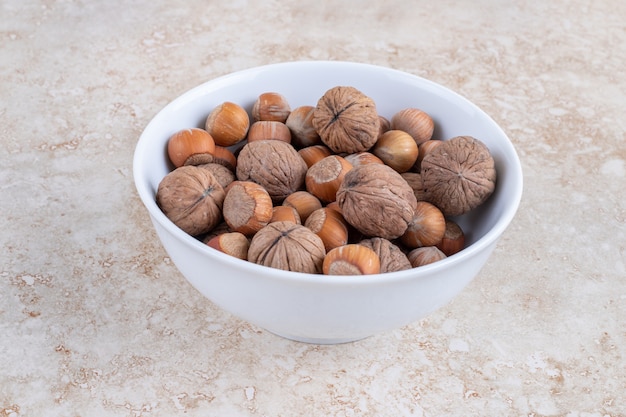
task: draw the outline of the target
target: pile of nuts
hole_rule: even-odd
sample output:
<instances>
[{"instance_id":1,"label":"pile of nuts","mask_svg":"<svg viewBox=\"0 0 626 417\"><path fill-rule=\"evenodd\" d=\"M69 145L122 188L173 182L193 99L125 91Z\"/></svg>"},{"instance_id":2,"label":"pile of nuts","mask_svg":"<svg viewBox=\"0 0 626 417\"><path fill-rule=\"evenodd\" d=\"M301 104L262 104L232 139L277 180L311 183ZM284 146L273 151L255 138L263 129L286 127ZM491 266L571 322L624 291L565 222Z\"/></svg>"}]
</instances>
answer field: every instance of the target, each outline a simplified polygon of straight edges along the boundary
<instances>
[{"instance_id":1,"label":"pile of nuts","mask_svg":"<svg viewBox=\"0 0 626 417\"><path fill-rule=\"evenodd\" d=\"M469 136L459 136L444 141L433 139L434 121L426 112L415 108L402 109L388 119L378 114L374 101L354 87L339 86L326 91L315 106L301 106L292 110L285 96L274 92L262 93L256 100L250 114L238 104L226 101L209 112L204 128L188 128L175 133L168 141L167 152L174 169L161 180L156 195L157 204L168 218L184 231L215 249L244 260L289 271L335 275L373 274L404 270L435 262L464 249L464 231L451 218L467 213L486 201L494 191L496 176L494 161L488 149L481 141Z\"/></svg>"}]
</instances>

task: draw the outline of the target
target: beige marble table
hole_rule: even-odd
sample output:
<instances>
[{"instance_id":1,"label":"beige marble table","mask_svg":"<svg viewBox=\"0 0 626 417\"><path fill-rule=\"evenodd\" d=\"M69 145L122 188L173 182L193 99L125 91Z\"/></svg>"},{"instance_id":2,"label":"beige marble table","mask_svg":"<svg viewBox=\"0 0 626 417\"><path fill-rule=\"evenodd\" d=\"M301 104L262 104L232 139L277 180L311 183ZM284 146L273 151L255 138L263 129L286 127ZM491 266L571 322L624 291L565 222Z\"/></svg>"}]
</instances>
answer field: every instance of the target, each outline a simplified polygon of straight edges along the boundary
<instances>
[{"instance_id":1,"label":"beige marble table","mask_svg":"<svg viewBox=\"0 0 626 417\"><path fill-rule=\"evenodd\" d=\"M428 416L626 416L626 75L626 3L621 0L583 1L345 1L187 1L3 0L0 4L0 416ZM518 149L525 173L525 191L519 212L484 269L455 301L420 322L353 343L333 346L308 345L284 340L221 311L192 289L169 261L136 194L132 176L132 156L139 133L156 112L179 94L215 76L259 65L292 60L344 60L383 65L422 76L456 90L486 110L505 129Z\"/></svg>"}]
</instances>

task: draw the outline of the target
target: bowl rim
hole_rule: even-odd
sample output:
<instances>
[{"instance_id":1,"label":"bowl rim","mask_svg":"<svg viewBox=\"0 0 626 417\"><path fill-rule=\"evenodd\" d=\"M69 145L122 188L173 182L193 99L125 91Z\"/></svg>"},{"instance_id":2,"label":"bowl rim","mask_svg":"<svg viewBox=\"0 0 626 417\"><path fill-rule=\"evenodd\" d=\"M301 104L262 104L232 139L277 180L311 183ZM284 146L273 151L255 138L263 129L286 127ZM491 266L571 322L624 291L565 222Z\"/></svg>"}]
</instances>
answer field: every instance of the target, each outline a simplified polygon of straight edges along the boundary
<instances>
[{"instance_id":1,"label":"bowl rim","mask_svg":"<svg viewBox=\"0 0 626 417\"><path fill-rule=\"evenodd\" d=\"M135 187L144 206L148 210L149 216L168 232L195 251L248 274L263 275L265 279L271 279L293 283L341 286L369 285L425 278L435 271L445 271L485 250L490 246L495 244L512 221L520 205L523 188L523 176L521 162L513 143L500 126L484 111L477 105L458 93L445 86L419 76L403 71L378 65L347 61L302 60L276 63L247 68L216 77L195 86L172 100L154 115L142 131L136 145L133 157L133 174ZM264 71L272 71L279 68L291 67L295 70L301 66L340 67L350 66L356 69L366 69L386 72L388 74L420 82L441 90L474 109L478 113L505 139L503 144L513 158L507 164L512 173L510 181L513 191L510 201L494 225L485 234L470 245L459 252L435 263L407 270L367 275L353 276L329 275L287 271L248 262L217 251L185 232L168 219L158 207L154 197L145 183L146 179L140 168L143 168L142 155L148 144L148 133L162 114L210 91L212 85L218 86L254 75Z\"/></svg>"}]
</instances>

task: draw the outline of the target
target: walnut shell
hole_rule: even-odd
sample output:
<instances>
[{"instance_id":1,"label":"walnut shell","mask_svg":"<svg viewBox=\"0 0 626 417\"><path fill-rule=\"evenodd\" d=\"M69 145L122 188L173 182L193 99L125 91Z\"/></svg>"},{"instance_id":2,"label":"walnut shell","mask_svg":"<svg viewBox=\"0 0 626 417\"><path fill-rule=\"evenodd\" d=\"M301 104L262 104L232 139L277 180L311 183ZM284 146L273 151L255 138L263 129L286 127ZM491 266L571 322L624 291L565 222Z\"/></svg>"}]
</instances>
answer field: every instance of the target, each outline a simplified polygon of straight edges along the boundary
<instances>
[{"instance_id":1,"label":"walnut shell","mask_svg":"<svg viewBox=\"0 0 626 417\"><path fill-rule=\"evenodd\" d=\"M320 98L314 111L312 122L323 143L336 153L354 153L368 150L374 145L378 137L380 129L380 121L374 101L360 91L353 87L338 86L330 89Z\"/></svg>"},{"instance_id":2,"label":"walnut shell","mask_svg":"<svg viewBox=\"0 0 626 417\"><path fill-rule=\"evenodd\" d=\"M292 145L283 141L273 140L261 140L248 143L242 148L239 154L236 171L237 179L244 181L252 181L264 187L275 202L280 202L289 195L302 188L304 184L307 169L307 165Z\"/></svg>"},{"instance_id":3,"label":"walnut shell","mask_svg":"<svg viewBox=\"0 0 626 417\"><path fill-rule=\"evenodd\" d=\"M337 194L337 201L346 221L366 236L385 238L391 240L401 236L407 229L409 223L412 219L417 201L413 190L399 173L388 166L380 164L368 164L355 167L346 174Z\"/></svg>"},{"instance_id":4,"label":"walnut shell","mask_svg":"<svg viewBox=\"0 0 626 417\"><path fill-rule=\"evenodd\" d=\"M495 188L496 177L495 162L486 145L477 139L470 136L458 136L444 142L430 151L422 160L420 173L422 178L425 199L435 205L447 216L457 216L468 212L483 203L493 192Z\"/></svg>"},{"instance_id":5,"label":"walnut shell","mask_svg":"<svg viewBox=\"0 0 626 417\"><path fill-rule=\"evenodd\" d=\"M208 232L220 223L222 219L221 211L225 196L225 191L213 174L205 169L190 165L177 168L166 175L159 184L156 195L156 202L167 217L175 224L188 234L195 236Z\"/></svg>"},{"instance_id":6,"label":"walnut shell","mask_svg":"<svg viewBox=\"0 0 626 417\"><path fill-rule=\"evenodd\" d=\"M280 221L269 224L257 232L252 239L248 252L248 261L265 266L296 272L313 273L321 273L323 261L326 254L323 241L313 232L304 226L287 221Z\"/></svg>"},{"instance_id":7,"label":"walnut shell","mask_svg":"<svg viewBox=\"0 0 626 417\"><path fill-rule=\"evenodd\" d=\"M384 238L374 237L375 238L364 239L358 243L373 250L377 254L380 259L380 273L392 272L410 269L413 267L404 252L396 245Z\"/></svg>"}]
</instances>

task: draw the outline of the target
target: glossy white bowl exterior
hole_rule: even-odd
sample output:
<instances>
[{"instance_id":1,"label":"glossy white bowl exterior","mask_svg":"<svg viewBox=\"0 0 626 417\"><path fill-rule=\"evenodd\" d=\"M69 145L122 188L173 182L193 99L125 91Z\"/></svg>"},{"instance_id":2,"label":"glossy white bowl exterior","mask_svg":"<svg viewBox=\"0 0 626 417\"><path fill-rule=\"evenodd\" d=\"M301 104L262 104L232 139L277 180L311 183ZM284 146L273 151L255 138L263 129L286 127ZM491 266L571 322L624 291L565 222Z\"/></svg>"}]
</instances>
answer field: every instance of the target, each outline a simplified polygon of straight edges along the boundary
<instances>
[{"instance_id":1,"label":"glossy white bowl exterior","mask_svg":"<svg viewBox=\"0 0 626 417\"><path fill-rule=\"evenodd\" d=\"M522 170L516 151L507 136L491 118L469 101L446 88L419 77L391 69L358 63L305 61L270 65L237 72L202 84L177 98L156 115L141 134L134 156L133 170L136 187L166 251L185 278L199 291L217 305L237 316L283 337L314 343L337 343L355 340L402 326L422 318L451 300L474 278L490 256L499 238L513 218L520 202L522 191ZM328 276L288 272L260 266L219 253L183 232L166 218L155 203L155 195L159 182L172 168L166 157L166 142L173 133L183 128L203 126L205 118L213 107L225 101L235 101L250 110L256 97L263 92L276 91L286 96L293 108L302 105L314 105L327 89L339 85L354 86L373 98L380 114L390 118L398 109L417 107L429 113L436 122L434 138L447 139L459 135L471 135L485 142L494 156L498 176L496 189L489 201L470 214L456 219L466 232L467 246L463 251L437 263L411 270L368 276Z\"/></svg>"}]
</instances>

